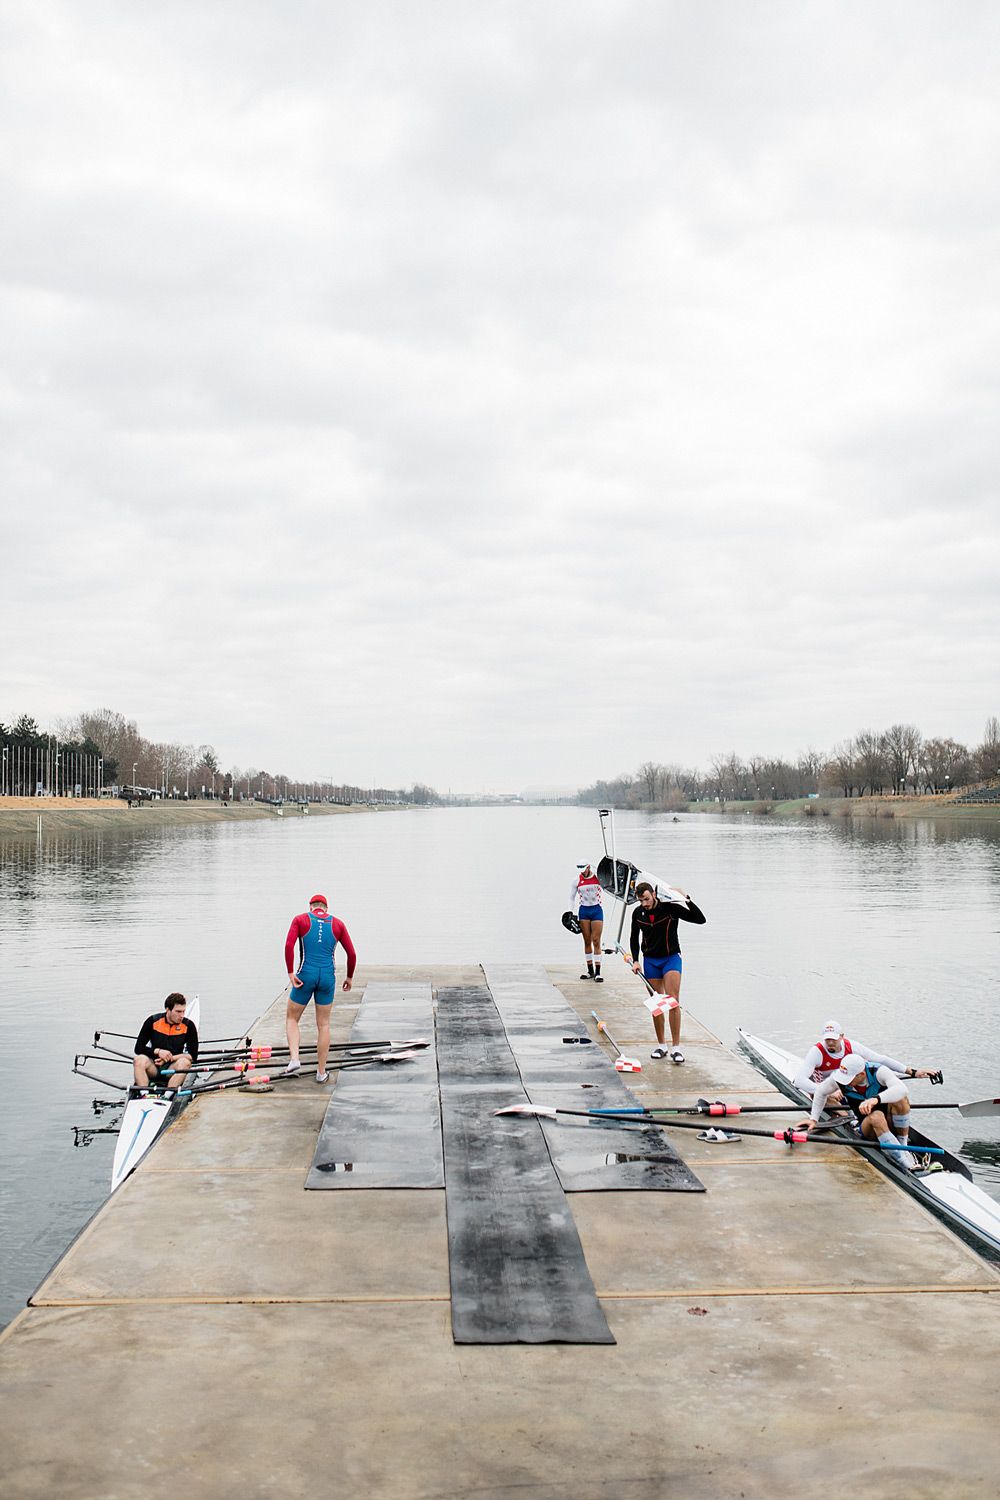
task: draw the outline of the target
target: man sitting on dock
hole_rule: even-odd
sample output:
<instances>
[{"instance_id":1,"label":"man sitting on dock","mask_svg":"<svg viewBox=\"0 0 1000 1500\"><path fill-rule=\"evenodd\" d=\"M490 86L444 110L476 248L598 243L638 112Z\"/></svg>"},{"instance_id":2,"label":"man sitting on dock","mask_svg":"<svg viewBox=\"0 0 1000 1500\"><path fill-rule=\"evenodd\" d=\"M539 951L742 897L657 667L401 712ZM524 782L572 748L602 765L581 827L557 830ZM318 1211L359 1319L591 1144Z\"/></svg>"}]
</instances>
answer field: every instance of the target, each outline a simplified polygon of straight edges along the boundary
<instances>
[{"instance_id":1,"label":"man sitting on dock","mask_svg":"<svg viewBox=\"0 0 1000 1500\"><path fill-rule=\"evenodd\" d=\"M849 1107L859 1122L861 1135L890 1151L904 1169L910 1171L923 1170L909 1150L910 1104L907 1088L900 1073L884 1065L869 1062L857 1054L847 1053L838 1069L816 1086L810 1117L804 1126L810 1131L817 1128L822 1112L834 1096ZM905 1077L929 1077L934 1070L904 1069Z\"/></svg>"},{"instance_id":2,"label":"man sitting on dock","mask_svg":"<svg viewBox=\"0 0 1000 1500\"><path fill-rule=\"evenodd\" d=\"M347 973L343 985L344 991L351 991L357 956L350 936L342 920L328 915L328 904L325 895L317 894L310 898L309 911L293 918L286 939L284 953L290 986L286 1015L286 1033L290 1057L285 1071L292 1075L300 1070L300 1020L310 1000L314 1000L317 1031L317 1059L316 1082L322 1084L328 1080L326 1065L330 1043L330 1015L336 987L334 958L337 942L343 946L347 959ZM301 961L298 970L294 971L296 942L301 950Z\"/></svg>"},{"instance_id":3,"label":"man sitting on dock","mask_svg":"<svg viewBox=\"0 0 1000 1500\"><path fill-rule=\"evenodd\" d=\"M161 1077L167 1093L173 1093L198 1056L198 1034L195 1024L186 1018L187 999L182 993L174 992L167 996L164 1010L147 1017L136 1039L133 1063L136 1087L145 1088Z\"/></svg>"},{"instance_id":4,"label":"man sitting on dock","mask_svg":"<svg viewBox=\"0 0 1000 1500\"><path fill-rule=\"evenodd\" d=\"M702 925L708 920L687 894L679 890L670 891L678 900L661 900L653 886L647 882L640 882L635 888L639 903L632 914L630 944L633 972L638 973L641 937L644 975L653 992L664 997L664 1005L651 1011L657 1044L651 1053L653 1060L668 1057L675 1064L684 1063L684 1055L680 1048L681 1026L680 991L682 964L677 929L679 919ZM663 1008L668 1010L671 1039L669 1052L665 1042Z\"/></svg>"}]
</instances>

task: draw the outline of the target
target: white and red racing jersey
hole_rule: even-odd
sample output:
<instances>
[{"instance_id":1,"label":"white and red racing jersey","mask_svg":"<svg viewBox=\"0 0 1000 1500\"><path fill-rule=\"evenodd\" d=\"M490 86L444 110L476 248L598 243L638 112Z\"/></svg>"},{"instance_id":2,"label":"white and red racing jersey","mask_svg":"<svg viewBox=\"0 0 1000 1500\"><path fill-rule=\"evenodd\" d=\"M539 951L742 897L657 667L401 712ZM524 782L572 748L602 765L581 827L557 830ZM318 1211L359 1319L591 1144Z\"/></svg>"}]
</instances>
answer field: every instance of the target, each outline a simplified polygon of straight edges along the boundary
<instances>
[{"instance_id":1,"label":"white and red racing jersey","mask_svg":"<svg viewBox=\"0 0 1000 1500\"><path fill-rule=\"evenodd\" d=\"M600 906L602 902L603 891L597 876L593 871L586 873L581 870L571 889L571 909L575 910L578 902L580 907Z\"/></svg>"}]
</instances>

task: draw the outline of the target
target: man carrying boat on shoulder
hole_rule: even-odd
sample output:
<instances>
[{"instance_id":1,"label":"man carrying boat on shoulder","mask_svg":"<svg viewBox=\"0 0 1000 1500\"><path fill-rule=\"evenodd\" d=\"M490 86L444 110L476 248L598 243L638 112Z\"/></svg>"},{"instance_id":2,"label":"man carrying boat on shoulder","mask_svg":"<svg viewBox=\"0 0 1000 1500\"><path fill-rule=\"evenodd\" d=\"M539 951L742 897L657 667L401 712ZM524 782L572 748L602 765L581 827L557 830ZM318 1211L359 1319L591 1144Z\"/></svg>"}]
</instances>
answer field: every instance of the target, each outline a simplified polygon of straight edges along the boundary
<instances>
[{"instance_id":1,"label":"man carrying boat on shoulder","mask_svg":"<svg viewBox=\"0 0 1000 1500\"><path fill-rule=\"evenodd\" d=\"M642 948L644 976L652 990L664 997L664 1005L653 1010L652 1015L657 1044L651 1053L653 1060L668 1057L676 1064L684 1063L684 1055L680 1048L681 1026L680 991L682 964L677 929L679 919L702 925L708 920L687 894L679 890L669 892L678 900L661 900L653 886L647 882L640 882L635 889L639 904L632 913L630 943L633 973L639 973L640 938ZM671 1035L671 1048L666 1047L663 1009L667 1009Z\"/></svg>"},{"instance_id":2,"label":"man carrying boat on shoulder","mask_svg":"<svg viewBox=\"0 0 1000 1500\"><path fill-rule=\"evenodd\" d=\"M913 1077L927 1078L935 1075L936 1069L908 1069L905 1064L875 1052L865 1045L847 1038L838 1022L832 1019L824 1026L821 1040L812 1046L806 1054L793 1081L795 1088L812 1097L818 1085L828 1079L840 1066L847 1055L852 1054L875 1066L885 1066L897 1074Z\"/></svg>"},{"instance_id":3,"label":"man carrying boat on shoulder","mask_svg":"<svg viewBox=\"0 0 1000 1500\"><path fill-rule=\"evenodd\" d=\"M134 1077L136 1086L143 1089L162 1077L166 1093L174 1092L186 1073L197 1059L199 1046L197 1028L186 1016L187 999L183 994L175 992L167 996L164 1010L147 1017L135 1042Z\"/></svg>"},{"instance_id":4,"label":"man carrying boat on shoulder","mask_svg":"<svg viewBox=\"0 0 1000 1500\"><path fill-rule=\"evenodd\" d=\"M300 1070L300 1020L310 1000L314 1000L317 1030L317 1060L316 1083L326 1083L328 1076L326 1065L330 1043L330 1014L336 987L334 958L337 942L343 946L347 959L347 973L343 985L343 991L351 991L358 956L343 921L328 914L328 904L325 895L318 894L310 898L309 911L293 918L285 941L284 956L291 988L286 1013L286 1034L290 1056L285 1072L293 1074ZM301 949L301 962L296 972L294 966L296 942Z\"/></svg>"},{"instance_id":5,"label":"man carrying boat on shoulder","mask_svg":"<svg viewBox=\"0 0 1000 1500\"><path fill-rule=\"evenodd\" d=\"M836 1102L845 1104L853 1113L859 1124L861 1135L889 1150L905 1170L912 1171L923 1169L908 1149L910 1124L910 1101L903 1077L930 1077L935 1070L894 1067L868 1061L858 1054L849 1052L836 1070L815 1086L811 1114L805 1126L810 1132L818 1126L821 1114L836 1095Z\"/></svg>"}]
</instances>

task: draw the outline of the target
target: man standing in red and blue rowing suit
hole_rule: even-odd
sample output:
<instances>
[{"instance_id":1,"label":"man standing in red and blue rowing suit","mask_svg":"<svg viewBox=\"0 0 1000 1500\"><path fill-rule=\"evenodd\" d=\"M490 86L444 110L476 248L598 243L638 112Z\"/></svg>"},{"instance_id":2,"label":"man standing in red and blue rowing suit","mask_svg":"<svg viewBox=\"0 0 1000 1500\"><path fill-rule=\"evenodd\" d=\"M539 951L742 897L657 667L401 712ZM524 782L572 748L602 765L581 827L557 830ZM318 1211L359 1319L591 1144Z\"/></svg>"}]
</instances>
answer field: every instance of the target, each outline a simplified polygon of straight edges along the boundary
<instances>
[{"instance_id":1,"label":"man standing in red and blue rowing suit","mask_svg":"<svg viewBox=\"0 0 1000 1500\"><path fill-rule=\"evenodd\" d=\"M604 917L602 902L602 889L597 876L588 862L577 866L578 873L572 887L570 910L574 910L579 902L578 916L585 949L586 971L580 975L581 979L603 982L601 971L601 941Z\"/></svg>"},{"instance_id":2,"label":"man standing in red and blue rowing suit","mask_svg":"<svg viewBox=\"0 0 1000 1500\"><path fill-rule=\"evenodd\" d=\"M166 998L164 1011L147 1017L136 1039L134 1051L134 1079L137 1087L145 1088L162 1074L166 1092L173 1092L198 1056L198 1034L195 1024L186 1018L187 999L182 993L174 992Z\"/></svg>"},{"instance_id":3,"label":"man standing in red and blue rowing suit","mask_svg":"<svg viewBox=\"0 0 1000 1500\"><path fill-rule=\"evenodd\" d=\"M347 974L343 984L344 991L351 991L357 958L353 943L343 922L329 914L325 895L317 894L310 899L309 911L293 918L286 938L284 956L291 988L286 1013L286 1034L291 1057L285 1071L293 1074L299 1072L300 1020L310 1000L314 1000L317 1029L317 1083L325 1083L328 1078L326 1066L330 1042L330 1012L336 988L334 952L339 941L347 957ZM298 970L294 968L296 942L302 952Z\"/></svg>"}]
</instances>

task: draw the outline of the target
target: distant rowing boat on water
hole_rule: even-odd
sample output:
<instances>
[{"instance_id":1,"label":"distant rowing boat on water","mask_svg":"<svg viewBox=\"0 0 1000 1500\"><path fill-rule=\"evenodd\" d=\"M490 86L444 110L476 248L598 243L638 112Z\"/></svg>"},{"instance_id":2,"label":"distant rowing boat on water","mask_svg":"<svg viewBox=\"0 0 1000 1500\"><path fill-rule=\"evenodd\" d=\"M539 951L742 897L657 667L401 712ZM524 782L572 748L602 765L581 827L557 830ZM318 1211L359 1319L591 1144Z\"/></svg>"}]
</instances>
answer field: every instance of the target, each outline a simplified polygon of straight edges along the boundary
<instances>
[{"instance_id":1,"label":"distant rowing boat on water","mask_svg":"<svg viewBox=\"0 0 1000 1500\"><path fill-rule=\"evenodd\" d=\"M945 1150L939 1157L943 1170L927 1175L912 1174L896 1159L897 1153L863 1150L866 1159L954 1229L981 1254L991 1261L1000 1260L1000 1205L974 1183L971 1172L959 1158ZM740 1028L738 1033L741 1046L761 1073L788 1097L808 1110L812 1101L793 1085L802 1060L777 1045L755 1036ZM911 1127L910 1144L915 1155L937 1144L928 1137ZM835 1133L849 1141L853 1133L848 1125Z\"/></svg>"},{"instance_id":2,"label":"distant rowing boat on water","mask_svg":"<svg viewBox=\"0 0 1000 1500\"><path fill-rule=\"evenodd\" d=\"M155 1086L148 1088L133 1087L128 1090L124 1112L121 1120L112 1170L111 1188L112 1192L127 1178L152 1147L162 1133L184 1110L192 1097L192 1084L186 1081L170 1092ZM196 995L188 1005L187 1018L198 1028L200 1021L200 1001Z\"/></svg>"}]
</instances>

